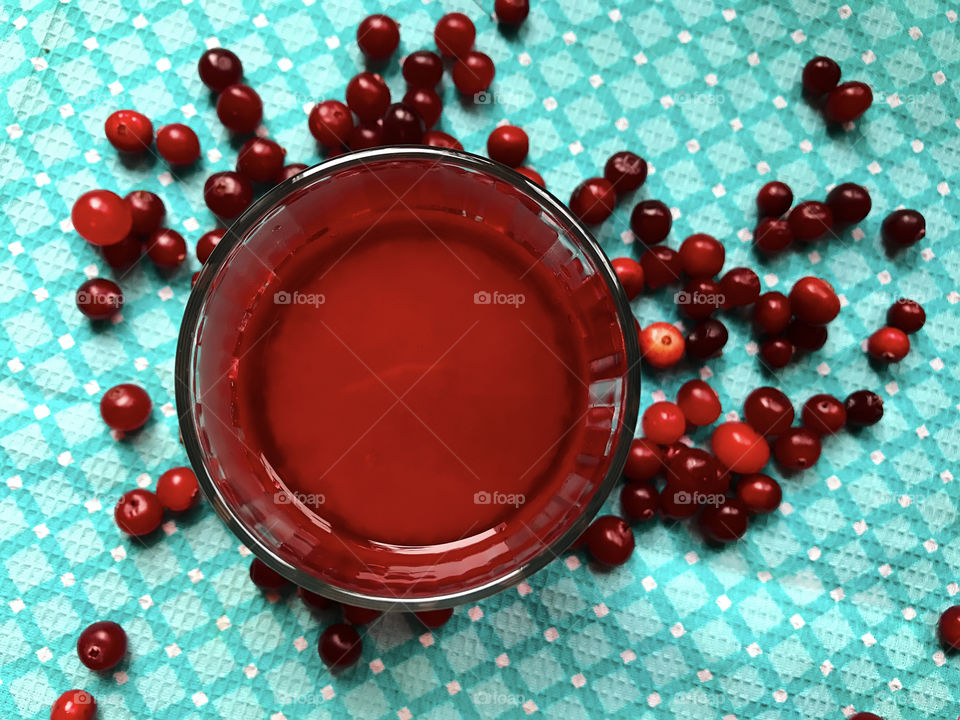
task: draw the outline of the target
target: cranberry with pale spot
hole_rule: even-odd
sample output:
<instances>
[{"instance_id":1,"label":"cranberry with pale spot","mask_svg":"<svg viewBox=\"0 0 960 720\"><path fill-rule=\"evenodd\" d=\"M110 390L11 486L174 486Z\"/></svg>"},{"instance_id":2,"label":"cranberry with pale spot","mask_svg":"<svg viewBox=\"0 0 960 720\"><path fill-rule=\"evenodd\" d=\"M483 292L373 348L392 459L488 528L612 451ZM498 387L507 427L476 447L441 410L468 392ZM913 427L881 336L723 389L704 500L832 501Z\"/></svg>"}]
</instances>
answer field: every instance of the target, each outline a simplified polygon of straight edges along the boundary
<instances>
[{"instance_id":1,"label":"cranberry with pale spot","mask_svg":"<svg viewBox=\"0 0 960 720\"><path fill-rule=\"evenodd\" d=\"M677 328L670 323L662 322L655 322L643 329L639 338L641 355L646 362L656 368L666 368L675 365L683 356L686 344L683 336Z\"/></svg>"}]
</instances>

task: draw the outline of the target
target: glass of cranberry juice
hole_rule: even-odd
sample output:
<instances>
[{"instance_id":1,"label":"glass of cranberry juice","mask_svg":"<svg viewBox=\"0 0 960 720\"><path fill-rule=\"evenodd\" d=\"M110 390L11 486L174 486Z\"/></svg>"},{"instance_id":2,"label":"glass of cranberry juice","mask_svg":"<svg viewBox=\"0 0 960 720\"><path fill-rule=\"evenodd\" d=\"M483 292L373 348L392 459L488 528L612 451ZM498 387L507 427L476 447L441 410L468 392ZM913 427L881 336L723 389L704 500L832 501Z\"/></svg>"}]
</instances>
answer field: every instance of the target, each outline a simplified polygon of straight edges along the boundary
<instances>
[{"instance_id":1,"label":"glass of cranberry juice","mask_svg":"<svg viewBox=\"0 0 960 720\"><path fill-rule=\"evenodd\" d=\"M183 440L206 496L235 534L265 562L302 587L350 604L383 609L399 606L414 610L455 606L515 584L556 557L585 529L620 476L637 419L640 354L631 309L608 261L594 239L556 198L507 167L474 155L437 148L393 147L348 154L323 163L277 185L237 220L203 267L185 311L176 360L177 401Z\"/></svg>"}]
</instances>

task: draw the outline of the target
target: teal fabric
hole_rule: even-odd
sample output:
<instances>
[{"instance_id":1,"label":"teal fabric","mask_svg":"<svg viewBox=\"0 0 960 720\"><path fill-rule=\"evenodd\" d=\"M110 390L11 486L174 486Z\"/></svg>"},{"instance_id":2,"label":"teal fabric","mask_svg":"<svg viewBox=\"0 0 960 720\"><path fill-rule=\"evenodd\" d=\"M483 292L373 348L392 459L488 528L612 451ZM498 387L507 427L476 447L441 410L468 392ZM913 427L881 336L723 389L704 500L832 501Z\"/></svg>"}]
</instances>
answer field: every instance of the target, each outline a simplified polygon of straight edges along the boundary
<instances>
[{"instance_id":1,"label":"teal fabric","mask_svg":"<svg viewBox=\"0 0 960 720\"><path fill-rule=\"evenodd\" d=\"M98 699L103 720L208 718L247 719L560 717L687 718L834 718L868 708L889 720L956 717L960 706L958 659L941 653L933 635L940 610L958 601L957 464L960 459L957 193L960 188L960 45L956 9L935 0L730 2L671 0L610 5L592 0L538 1L518 34L502 33L489 15L493 3L295 1L22 0L0 7L0 113L2 364L0 371L0 542L0 717L46 718L52 701L67 687L88 688ZM645 375L644 405L698 373L711 381L729 413L739 412L745 392L760 384L779 384L798 406L814 392L846 393L865 386L883 395L887 413L879 426L829 439L816 470L783 479L786 503L732 548L711 550L686 525L637 527L638 550L628 564L611 572L594 571L581 553L568 553L521 587L456 612L449 626L430 634L401 614L369 626L361 664L334 679L315 655L319 630L335 616L315 618L293 597L264 597L248 583L246 555L208 507L168 524L145 544L120 536L111 514L119 494L187 460L178 442L172 373L176 333L197 260L169 276L142 262L121 279L128 300L120 323L94 328L74 308L73 293L86 275L114 275L68 224L73 199L89 188L152 189L166 200L169 224L194 241L215 222L201 199L206 174L232 167L236 152L195 72L205 45L226 45L242 56L248 80L263 96L269 133L287 148L289 161L318 162L304 113L316 99L343 96L346 80L362 66L353 35L362 16L382 9L402 22L401 54L432 45L432 26L446 10L463 10L477 22L477 45L498 63L492 102L461 103L446 77L442 127L478 153L495 123L509 119L531 133L530 163L563 200L615 150L631 148L651 161L651 177L596 233L611 256L632 253L627 214L635 200L655 196L676 210L671 246L692 232L707 231L726 241L728 267L759 264L766 288L784 289L811 272L832 281L847 301L824 349L772 376L760 367L747 321L733 316L726 354L704 365ZM829 184L850 180L868 186L875 210L859 227L768 261L754 258L749 243L756 189L773 177L789 182L800 199L823 197ZM182 120L198 131L205 155L196 169L171 173L161 160L124 164L103 137L103 119L119 107L135 107L159 125ZM877 98L865 118L849 130L829 129L799 93L800 68L818 52L836 57L848 78L870 82ZM860 346L899 294L922 301L930 318L904 362L888 368L871 367ZM125 380L143 384L156 402L152 420L140 434L118 443L98 419L101 391ZM73 647L80 628L102 617L122 622L130 637L131 656L117 672L96 677L80 665ZM891 259L877 239L882 216L902 204L924 212L929 233L921 244ZM666 291L635 302L640 323L679 317ZM404 88L396 58L383 71L397 97Z\"/></svg>"}]
</instances>

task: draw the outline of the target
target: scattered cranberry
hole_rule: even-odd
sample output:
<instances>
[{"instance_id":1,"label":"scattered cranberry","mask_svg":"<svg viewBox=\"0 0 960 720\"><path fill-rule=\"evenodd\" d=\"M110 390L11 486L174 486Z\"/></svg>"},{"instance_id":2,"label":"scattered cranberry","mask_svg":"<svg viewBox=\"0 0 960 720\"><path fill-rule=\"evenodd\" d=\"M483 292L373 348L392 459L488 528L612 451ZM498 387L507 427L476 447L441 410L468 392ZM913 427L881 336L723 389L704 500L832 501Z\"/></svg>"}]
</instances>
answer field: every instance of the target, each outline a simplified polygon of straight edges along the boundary
<instances>
[{"instance_id":1,"label":"scattered cranberry","mask_svg":"<svg viewBox=\"0 0 960 720\"><path fill-rule=\"evenodd\" d=\"M641 354L644 360L652 366L658 368L665 368L673 366L683 357L685 346L684 338L678 329L670 323L662 322L655 322L644 328L639 337Z\"/></svg>"},{"instance_id":2,"label":"scattered cranberry","mask_svg":"<svg viewBox=\"0 0 960 720\"><path fill-rule=\"evenodd\" d=\"M149 148L153 141L153 126L148 116L133 110L118 110L111 114L105 122L105 133L109 142L119 151L133 153L140 153Z\"/></svg>"},{"instance_id":3,"label":"scattered cranberry","mask_svg":"<svg viewBox=\"0 0 960 720\"><path fill-rule=\"evenodd\" d=\"M196 247L196 254L197 258L201 264L205 263L213 251L217 244L221 241L225 234L225 230L219 228L207 232L202 235L198 241Z\"/></svg>"},{"instance_id":4,"label":"scattered cranberry","mask_svg":"<svg viewBox=\"0 0 960 720\"><path fill-rule=\"evenodd\" d=\"M873 95L869 86L861 82L847 82L839 85L830 92L824 105L824 113L829 122L842 123L852 122L863 115L872 103Z\"/></svg>"},{"instance_id":5,"label":"scattered cranberry","mask_svg":"<svg viewBox=\"0 0 960 720\"><path fill-rule=\"evenodd\" d=\"M412 107L404 103L394 103L388 107L383 118L383 127L384 141L389 144L415 144L421 141L424 130L423 122L416 110Z\"/></svg>"},{"instance_id":6,"label":"scattered cranberry","mask_svg":"<svg viewBox=\"0 0 960 720\"><path fill-rule=\"evenodd\" d=\"M538 185L543 188L546 188L544 180L540 174L531 168L524 166L519 166L521 167L514 168L514 170ZM456 148L461 150L462 148Z\"/></svg>"},{"instance_id":7,"label":"scattered cranberry","mask_svg":"<svg viewBox=\"0 0 960 720\"><path fill-rule=\"evenodd\" d=\"M238 56L231 51L223 48L211 48L203 53L198 63L198 73L202 82L211 90L215 92L220 92L229 86L240 82L243 72L242 64Z\"/></svg>"},{"instance_id":8,"label":"scattered cranberry","mask_svg":"<svg viewBox=\"0 0 960 720\"><path fill-rule=\"evenodd\" d=\"M525 20L529 13L529 0L495 0L494 8L495 14L499 22L504 24L516 26L521 24Z\"/></svg>"},{"instance_id":9,"label":"scattered cranberry","mask_svg":"<svg viewBox=\"0 0 960 720\"><path fill-rule=\"evenodd\" d=\"M451 618L453 614L453 608L442 609L427 611L420 611L415 613L416 618L425 626L429 628L437 628L446 624Z\"/></svg>"},{"instance_id":10,"label":"scattered cranberry","mask_svg":"<svg viewBox=\"0 0 960 720\"><path fill-rule=\"evenodd\" d=\"M140 259L143 249L141 240L136 236L132 234L124 238L121 242L99 248L101 255L110 267L118 270L127 268Z\"/></svg>"},{"instance_id":11,"label":"scattered cranberry","mask_svg":"<svg viewBox=\"0 0 960 720\"><path fill-rule=\"evenodd\" d=\"M840 312L840 302L834 289L827 281L816 277L808 276L797 281L791 289L789 297L792 311L797 319L804 323L811 325L825 325L832 321Z\"/></svg>"},{"instance_id":12,"label":"scattered cranberry","mask_svg":"<svg viewBox=\"0 0 960 720\"><path fill-rule=\"evenodd\" d=\"M698 519L698 524L705 537L709 540L720 543L726 543L736 541L743 537L747 530L749 519L747 508L738 500L734 498L725 498L722 503L705 506Z\"/></svg>"},{"instance_id":13,"label":"scattered cranberry","mask_svg":"<svg viewBox=\"0 0 960 720\"><path fill-rule=\"evenodd\" d=\"M573 191L569 204L570 209L579 219L588 224L592 225L601 223L611 215L614 209L616 201L616 194L611 183L602 177L590 178L583 182Z\"/></svg>"},{"instance_id":14,"label":"scattered cranberry","mask_svg":"<svg viewBox=\"0 0 960 720\"><path fill-rule=\"evenodd\" d=\"M830 92L836 88L841 76L841 67L833 60L824 56L817 56L810 60L805 66L802 73L802 82L804 90L809 94L819 96Z\"/></svg>"},{"instance_id":15,"label":"scattered cranberry","mask_svg":"<svg viewBox=\"0 0 960 720\"><path fill-rule=\"evenodd\" d=\"M272 140L264 138L251 138L245 142L239 150L236 169L242 175L252 181L264 183L276 181L282 170L286 151L279 144Z\"/></svg>"},{"instance_id":16,"label":"scattered cranberry","mask_svg":"<svg viewBox=\"0 0 960 720\"><path fill-rule=\"evenodd\" d=\"M373 60L383 60L391 56L397 49L400 39L399 25L391 17L381 14L375 14L367 17L359 24L356 36L358 46L365 56Z\"/></svg>"},{"instance_id":17,"label":"scattered cranberry","mask_svg":"<svg viewBox=\"0 0 960 720\"><path fill-rule=\"evenodd\" d=\"M152 403L146 391L137 385L127 383L114 386L105 392L100 403L100 412L103 419L108 426L115 430L127 432L137 430L146 423L152 409Z\"/></svg>"},{"instance_id":18,"label":"scattered cranberry","mask_svg":"<svg viewBox=\"0 0 960 720\"><path fill-rule=\"evenodd\" d=\"M769 460L770 450L766 440L749 425L742 422L726 422L716 427L711 437L711 446L714 454L723 466L736 473L745 474L760 472Z\"/></svg>"},{"instance_id":19,"label":"scattered cranberry","mask_svg":"<svg viewBox=\"0 0 960 720\"><path fill-rule=\"evenodd\" d=\"M459 59L454 66L452 73L453 82L457 90L464 95L474 95L488 89L492 83L495 75L495 66L492 60L486 54L476 51L470 51Z\"/></svg>"},{"instance_id":20,"label":"scattered cranberry","mask_svg":"<svg viewBox=\"0 0 960 720\"><path fill-rule=\"evenodd\" d=\"M102 671L111 669L121 662L127 651L127 635L120 625L111 621L99 621L88 626L81 633L77 642L77 652L80 660L88 668L95 671Z\"/></svg>"},{"instance_id":21,"label":"scattered cranberry","mask_svg":"<svg viewBox=\"0 0 960 720\"><path fill-rule=\"evenodd\" d=\"M487 153L490 158L511 167L516 167L522 164L527 155L529 147L529 139L527 133L521 128L511 125L504 125L496 128L489 134L487 141Z\"/></svg>"},{"instance_id":22,"label":"scattered cranberry","mask_svg":"<svg viewBox=\"0 0 960 720\"><path fill-rule=\"evenodd\" d=\"M212 174L206 181L204 187L204 199L209 209L221 218L228 219L237 218L253 201L253 191L250 182L243 176L231 170Z\"/></svg>"},{"instance_id":23,"label":"scattered cranberry","mask_svg":"<svg viewBox=\"0 0 960 720\"><path fill-rule=\"evenodd\" d=\"M586 547L592 558L601 563L612 566L621 565L629 559L635 547L635 541L633 533L628 523L620 517L609 515L597 517L587 530L585 536Z\"/></svg>"},{"instance_id":24,"label":"scattered cranberry","mask_svg":"<svg viewBox=\"0 0 960 720\"><path fill-rule=\"evenodd\" d=\"M131 228L133 233L143 236L149 235L159 228L165 216L165 207L163 201L154 193L142 190L137 190L131 192L124 198L131 212L132 224Z\"/></svg>"},{"instance_id":25,"label":"scattered cranberry","mask_svg":"<svg viewBox=\"0 0 960 720\"><path fill-rule=\"evenodd\" d=\"M662 471L664 464L662 452L657 444L646 438L637 438L632 441L623 474L631 481L648 481L654 478Z\"/></svg>"},{"instance_id":26,"label":"scattered cranberry","mask_svg":"<svg viewBox=\"0 0 960 720\"><path fill-rule=\"evenodd\" d=\"M163 507L174 512L183 512L194 506L199 498L200 490L197 478L192 469L188 467L174 467L164 472L159 478L157 484L156 494Z\"/></svg>"},{"instance_id":27,"label":"scattered cranberry","mask_svg":"<svg viewBox=\"0 0 960 720\"><path fill-rule=\"evenodd\" d=\"M760 279L754 271L745 267L738 267L730 270L721 278L720 289L724 297L724 307L741 307L751 305L759 298L761 289Z\"/></svg>"},{"instance_id":28,"label":"scattered cranberry","mask_svg":"<svg viewBox=\"0 0 960 720\"><path fill-rule=\"evenodd\" d=\"M787 184L779 181L772 181L765 184L760 190L757 195L756 201L759 213L763 217L778 218L786 214L791 208L793 201L793 192Z\"/></svg>"},{"instance_id":29,"label":"scattered cranberry","mask_svg":"<svg viewBox=\"0 0 960 720\"><path fill-rule=\"evenodd\" d=\"M873 713L869 712L858 712L848 718L848 720L883 720L885 719Z\"/></svg>"},{"instance_id":30,"label":"scattered cranberry","mask_svg":"<svg viewBox=\"0 0 960 720\"><path fill-rule=\"evenodd\" d=\"M818 394L809 398L803 407L801 415L803 425L818 434L835 434L845 426L847 413L843 404L836 398L827 394Z\"/></svg>"},{"instance_id":31,"label":"scattered cranberry","mask_svg":"<svg viewBox=\"0 0 960 720\"><path fill-rule=\"evenodd\" d=\"M684 272L691 278L712 278L722 270L725 258L725 249L722 243L712 236L704 233L698 233L689 236L683 242L679 250L679 255Z\"/></svg>"},{"instance_id":32,"label":"scattered cranberry","mask_svg":"<svg viewBox=\"0 0 960 720\"><path fill-rule=\"evenodd\" d=\"M426 129L432 128L438 121L442 112L442 100L438 93L432 88L411 88L405 94L402 102L413 108L421 118Z\"/></svg>"},{"instance_id":33,"label":"scattered cranberry","mask_svg":"<svg viewBox=\"0 0 960 720\"><path fill-rule=\"evenodd\" d=\"M857 223L866 218L872 208L872 200L866 188L854 183L842 183L831 190L827 195L826 202L831 211L836 222L851 224Z\"/></svg>"},{"instance_id":34,"label":"scattered cranberry","mask_svg":"<svg viewBox=\"0 0 960 720\"><path fill-rule=\"evenodd\" d=\"M645 521L651 519L656 515L660 503L658 490L648 481L633 481L624 485L620 492L621 508L628 519Z\"/></svg>"},{"instance_id":35,"label":"scattered cranberry","mask_svg":"<svg viewBox=\"0 0 960 720\"><path fill-rule=\"evenodd\" d=\"M658 200L646 200L637 204L631 213L630 224L631 229L638 240L647 245L653 245L663 242L669 233L672 223L672 216L668 207L662 202Z\"/></svg>"},{"instance_id":36,"label":"scattered cranberry","mask_svg":"<svg viewBox=\"0 0 960 720\"><path fill-rule=\"evenodd\" d=\"M808 468L814 465L820 456L822 447L820 437L817 433L807 427L798 427L789 429L778 437L774 444L774 454L778 463L788 469L799 470Z\"/></svg>"},{"instance_id":37,"label":"scattered cranberry","mask_svg":"<svg viewBox=\"0 0 960 720\"><path fill-rule=\"evenodd\" d=\"M429 130L423 134L421 141L422 144L430 146L458 150L462 151L464 146L455 138L445 132L434 130ZM524 168L517 168L516 172L522 172Z\"/></svg>"},{"instance_id":38,"label":"scattered cranberry","mask_svg":"<svg viewBox=\"0 0 960 720\"><path fill-rule=\"evenodd\" d=\"M653 403L644 412L642 418L642 425L645 436L653 442L663 445L672 443L680 439L686 429L686 420L679 406L671 402L662 401Z\"/></svg>"},{"instance_id":39,"label":"scattered cranberry","mask_svg":"<svg viewBox=\"0 0 960 720\"><path fill-rule=\"evenodd\" d=\"M258 558L254 558L251 563L249 570L249 575L251 580L258 588L268 590L280 590L285 588L289 585L289 581L285 577Z\"/></svg>"},{"instance_id":40,"label":"scattered cranberry","mask_svg":"<svg viewBox=\"0 0 960 720\"><path fill-rule=\"evenodd\" d=\"M762 435L777 436L788 430L791 426L795 417L795 411L788 397L781 391L773 387L765 386L753 390L746 398L744 404L744 414L746 422L755 430Z\"/></svg>"},{"instance_id":41,"label":"scattered cranberry","mask_svg":"<svg viewBox=\"0 0 960 720\"><path fill-rule=\"evenodd\" d=\"M819 201L806 201L800 203L791 210L787 220L794 238L804 241L812 241L817 240L832 229L834 221L832 211L828 205Z\"/></svg>"},{"instance_id":42,"label":"scattered cranberry","mask_svg":"<svg viewBox=\"0 0 960 720\"><path fill-rule=\"evenodd\" d=\"M343 604L342 608L344 619L355 625L363 625L371 622L381 616L382 612L378 610Z\"/></svg>"},{"instance_id":43,"label":"scattered cranberry","mask_svg":"<svg viewBox=\"0 0 960 720\"><path fill-rule=\"evenodd\" d=\"M320 635L318 646L318 651L322 660L327 666L337 668L344 668L355 664L362 654L362 641L360 635L354 627L345 623L336 623L326 628Z\"/></svg>"},{"instance_id":44,"label":"scattered cranberry","mask_svg":"<svg viewBox=\"0 0 960 720\"><path fill-rule=\"evenodd\" d=\"M667 468L667 484L677 489L682 489L692 493L713 494L720 494L726 492L729 487L729 474L724 471L715 457L706 451L699 448L683 447L669 462Z\"/></svg>"},{"instance_id":45,"label":"scattered cranberry","mask_svg":"<svg viewBox=\"0 0 960 720\"><path fill-rule=\"evenodd\" d=\"M777 335L785 331L789 324L792 316L790 301L784 294L777 291L770 291L759 296L753 307L753 323L760 331L769 335Z\"/></svg>"},{"instance_id":46,"label":"scattered cranberry","mask_svg":"<svg viewBox=\"0 0 960 720\"><path fill-rule=\"evenodd\" d=\"M886 318L888 325L899 329L908 334L916 333L925 325L925 312L920 304L912 300L900 298L889 307Z\"/></svg>"},{"instance_id":47,"label":"scattered cranberry","mask_svg":"<svg viewBox=\"0 0 960 720\"><path fill-rule=\"evenodd\" d=\"M672 249L665 246L654 246L644 251L639 261L644 271L646 284L652 291L679 281L683 272L683 267L678 253Z\"/></svg>"},{"instance_id":48,"label":"scattered cranberry","mask_svg":"<svg viewBox=\"0 0 960 720\"><path fill-rule=\"evenodd\" d=\"M883 402L880 396L870 390L858 390L847 397L844 403L847 413L847 423L859 426L870 426L875 424L883 418Z\"/></svg>"},{"instance_id":49,"label":"scattered cranberry","mask_svg":"<svg viewBox=\"0 0 960 720\"><path fill-rule=\"evenodd\" d=\"M437 47L443 56L459 58L464 56L472 49L476 34L475 26L467 16L461 13L448 13L439 20L434 31L434 37Z\"/></svg>"},{"instance_id":50,"label":"scattered cranberry","mask_svg":"<svg viewBox=\"0 0 960 720\"><path fill-rule=\"evenodd\" d=\"M309 130L316 140L329 149L342 146L346 141L353 127L353 121L349 107L336 100L325 100L315 105L311 110L308 121Z\"/></svg>"},{"instance_id":51,"label":"scattered cranberry","mask_svg":"<svg viewBox=\"0 0 960 720\"><path fill-rule=\"evenodd\" d=\"M132 215L129 205L118 195L110 191L98 189L84 193L76 200L71 211L71 221L75 229L86 241L98 246L106 246L121 242L130 233L132 226Z\"/></svg>"},{"instance_id":52,"label":"scattered cranberry","mask_svg":"<svg viewBox=\"0 0 960 720\"><path fill-rule=\"evenodd\" d=\"M884 241L889 244L903 247L915 244L925 236L925 217L916 210L906 209L898 209L889 214L882 222L881 231Z\"/></svg>"},{"instance_id":53,"label":"scattered cranberry","mask_svg":"<svg viewBox=\"0 0 960 720\"><path fill-rule=\"evenodd\" d=\"M627 298L631 301L639 295L643 289L644 283L644 275L643 270L640 264L631 258L623 257L612 259L611 263L616 274L621 284L624 288Z\"/></svg>"},{"instance_id":54,"label":"scattered cranberry","mask_svg":"<svg viewBox=\"0 0 960 720\"><path fill-rule=\"evenodd\" d=\"M742 476L737 482L736 489L736 495L746 510L752 514L764 514L772 512L778 508L782 500L782 490L778 482L765 474L754 473Z\"/></svg>"},{"instance_id":55,"label":"scattered cranberry","mask_svg":"<svg viewBox=\"0 0 960 720\"><path fill-rule=\"evenodd\" d=\"M910 345L908 335L898 328L885 326L871 335L867 343L867 351L873 358L889 363L901 361L909 353Z\"/></svg>"},{"instance_id":56,"label":"scattered cranberry","mask_svg":"<svg viewBox=\"0 0 960 720\"><path fill-rule=\"evenodd\" d=\"M433 51L421 50L412 53L404 59L402 67L403 77L410 86L419 87L433 88L442 80L443 66L441 58Z\"/></svg>"},{"instance_id":57,"label":"scattered cranberry","mask_svg":"<svg viewBox=\"0 0 960 720\"><path fill-rule=\"evenodd\" d=\"M646 179L648 170L647 162L641 157L629 151L620 151L610 156L604 167L604 177L613 185L615 190L620 193L630 192L642 186Z\"/></svg>"},{"instance_id":58,"label":"scattered cranberry","mask_svg":"<svg viewBox=\"0 0 960 720\"><path fill-rule=\"evenodd\" d=\"M347 145L352 150L359 150L373 148L383 145L384 141L382 125L378 122L361 122L352 129L347 139Z\"/></svg>"},{"instance_id":59,"label":"scattered cranberry","mask_svg":"<svg viewBox=\"0 0 960 720\"><path fill-rule=\"evenodd\" d=\"M943 612L938 622L938 629L940 641L946 646L951 649L960 650L960 605L956 605L948 608Z\"/></svg>"},{"instance_id":60,"label":"scattered cranberry","mask_svg":"<svg viewBox=\"0 0 960 720\"><path fill-rule=\"evenodd\" d=\"M115 507L114 514L115 521L121 531L132 536L145 536L157 530L163 520L163 508L157 496L148 490L137 488L126 493L122 496Z\"/></svg>"},{"instance_id":61,"label":"scattered cranberry","mask_svg":"<svg viewBox=\"0 0 960 720\"><path fill-rule=\"evenodd\" d=\"M281 182L297 175L306 170L308 166L302 163L292 163L283 167L280 174L277 179L277 182Z\"/></svg>"},{"instance_id":62,"label":"scattered cranberry","mask_svg":"<svg viewBox=\"0 0 960 720\"><path fill-rule=\"evenodd\" d=\"M86 690L71 689L62 694L51 707L50 720L93 720L97 712L97 705L95 699Z\"/></svg>"},{"instance_id":63,"label":"scattered cranberry","mask_svg":"<svg viewBox=\"0 0 960 720\"><path fill-rule=\"evenodd\" d=\"M764 363L773 369L777 369L782 368L789 364L793 356L795 348L792 342L785 338L779 337L765 339L761 345L759 350L759 354Z\"/></svg>"},{"instance_id":64,"label":"scattered cranberry","mask_svg":"<svg viewBox=\"0 0 960 720\"><path fill-rule=\"evenodd\" d=\"M380 75L369 72L361 72L353 77L348 83L346 89L346 103L361 121L375 121L381 117L390 103L391 96L389 88Z\"/></svg>"},{"instance_id":65,"label":"scattered cranberry","mask_svg":"<svg viewBox=\"0 0 960 720\"><path fill-rule=\"evenodd\" d=\"M78 288L75 298L76 304L81 313L90 319L99 320L107 319L122 308L124 300L121 288L114 282L108 279L100 278L94 278L86 281Z\"/></svg>"},{"instance_id":66,"label":"scattered cranberry","mask_svg":"<svg viewBox=\"0 0 960 720\"><path fill-rule=\"evenodd\" d=\"M199 140L196 134L189 126L179 123L174 123L160 128L157 134L157 149L159 153L171 166L184 166L192 164L199 158L201 150Z\"/></svg>"},{"instance_id":67,"label":"scattered cranberry","mask_svg":"<svg viewBox=\"0 0 960 720\"><path fill-rule=\"evenodd\" d=\"M787 220L778 218L763 218L757 226L754 232L754 238L756 246L765 252L774 253L784 250L790 246L795 238Z\"/></svg>"},{"instance_id":68,"label":"scattered cranberry","mask_svg":"<svg viewBox=\"0 0 960 720\"><path fill-rule=\"evenodd\" d=\"M728 339L728 332L726 326L720 321L714 318L708 318L697 323L692 327L686 338L686 350L691 357L698 360L704 360L720 355Z\"/></svg>"},{"instance_id":69,"label":"scattered cranberry","mask_svg":"<svg viewBox=\"0 0 960 720\"><path fill-rule=\"evenodd\" d=\"M703 320L712 315L722 304L723 295L720 284L714 280L706 278L692 279L684 288L685 289L675 295L675 300L680 307L681 312L687 317L694 320Z\"/></svg>"},{"instance_id":70,"label":"scattered cranberry","mask_svg":"<svg viewBox=\"0 0 960 720\"><path fill-rule=\"evenodd\" d=\"M679 520L693 516L700 507L694 502L689 490L677 487L668 482L660 493L660 515L669 520Z\"/></svg>"},{"instance_id":71,"label":"scattered cranberry","mask_svg":"<svg viewBox=\"0 0 960 720\"><path fill-rule=\"evenodd\" d=\"M242 134L253 132L261 122L263 109L260 97L251 87L243 84L233 84L224 89L217 100L216 110L218 117L223 125L235 133Z\"/></svg>"},{"instance_id":72,"label":"scattered cranberry","mask_svg":"<svg viewBox=\"0 0 960 720\"><path fill-rule=\"evenodd\" d=\"M185 259L187 255L187 245L181 234L169 228L160 228L149 237L146 243L146 252L151 261L159 268L169 270L177 268Z\"/></svg>"},{"instance_id":73,"label":"scattered cranberry","mask_svg":"<svg viewBox=\"0 0 960 720\"><path fill-rule=\"evenodd\" d=\"M789 325L786 332L786 337L797 349L812 352L821 349L825 344L828 338L828 332L826 326L810 325L794 318Z\"/></svg>"},{"instance_id":74,"label":"scattered cranberry","mask_svg":"<svg viewBox=\"0 0 960 720\"><path fill-rule=\"evenodd\" d=\"M715 390L702 380L696 379L687 382L679 388L676 401L687 422L697 426L704 426L712 424L721 414L722 408L719 398Z\"/></svg>"},{"instance_id":75,"label":"scattered cranberry","mask_svg":"<svg viewBox=\"0 0 960 720\"><path fill-rule=\"evenodd\" d=\"M302 588L298 588L298 594L302 601L312 610L323 610L331 606L331 601L326 597L305 589L301 587Z\"/></svg>"}]
</instances>

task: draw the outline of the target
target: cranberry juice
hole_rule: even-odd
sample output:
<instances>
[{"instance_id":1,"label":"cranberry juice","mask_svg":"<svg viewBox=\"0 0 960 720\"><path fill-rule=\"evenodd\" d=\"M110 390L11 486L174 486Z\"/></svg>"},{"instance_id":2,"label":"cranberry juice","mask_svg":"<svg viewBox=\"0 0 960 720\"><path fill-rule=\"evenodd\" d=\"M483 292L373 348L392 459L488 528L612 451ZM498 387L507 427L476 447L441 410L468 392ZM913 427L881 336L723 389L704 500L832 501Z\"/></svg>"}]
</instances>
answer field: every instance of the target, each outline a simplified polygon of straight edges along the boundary
<instances>
[{"instance_id":1,"label":"cranberry juice","mask_svg":"<svg viewBox=\"0 0 960 720\"><path fill-rule=\"evenodd\" d=\"M277 556L325 584L373 596L420 598L463 592L510 576L569 530L603 485L624 427L631 427L626 332L610 282L566 236L569 230L549 220L530 196L494 176L440 162L374 160L345 167L295 189L257 221L211 281L197 341L195 416L208 470L231 513Z\"/></svg>"}]
</instances>

